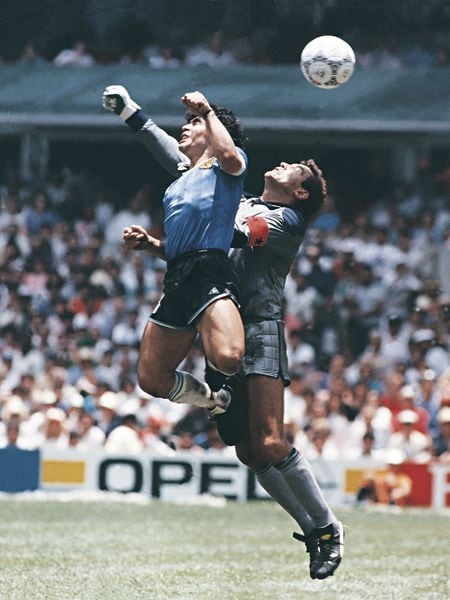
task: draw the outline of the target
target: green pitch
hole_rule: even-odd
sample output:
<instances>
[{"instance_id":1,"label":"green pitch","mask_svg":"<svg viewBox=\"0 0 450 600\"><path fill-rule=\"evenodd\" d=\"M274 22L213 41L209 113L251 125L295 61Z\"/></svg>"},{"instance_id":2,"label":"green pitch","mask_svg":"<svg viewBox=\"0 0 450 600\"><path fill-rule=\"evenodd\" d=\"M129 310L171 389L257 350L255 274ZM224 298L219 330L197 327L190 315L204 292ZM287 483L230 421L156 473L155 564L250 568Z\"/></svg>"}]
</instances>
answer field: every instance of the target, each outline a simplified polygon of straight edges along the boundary
<instances>
[{"instance_id":1,"label":"green pitch","mask_svg":"<svg viewBox=\"0 0 450 600\"><path fill-rule=\"evenodd\" d=\"M228 503L225 508L183 506L154 502L147 505L94 503L20 502L0 500L0 599L5 600L112 600L116 599L171 600L259 600L322 599L362 600L366 599L395 600L444 600L449 597L448 582L450 558L449 517L428 511L378 512L354 508L336 511L347 527L346 552L343 562L334 576L322 582L310 580L308 573L308 557L302 545L291 538L293 529L290 518L270 502Z\"/></svg>"}]
</instances>

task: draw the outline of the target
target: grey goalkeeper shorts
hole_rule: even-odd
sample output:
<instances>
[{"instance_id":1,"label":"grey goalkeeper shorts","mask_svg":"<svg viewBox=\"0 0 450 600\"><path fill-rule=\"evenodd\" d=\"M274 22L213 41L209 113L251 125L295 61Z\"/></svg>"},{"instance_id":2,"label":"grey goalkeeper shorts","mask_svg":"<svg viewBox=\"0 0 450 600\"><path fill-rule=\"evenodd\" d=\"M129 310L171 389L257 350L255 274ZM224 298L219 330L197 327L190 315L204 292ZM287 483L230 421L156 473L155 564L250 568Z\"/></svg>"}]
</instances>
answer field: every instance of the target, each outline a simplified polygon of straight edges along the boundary
<instances>
[{"instance_id":1,"label":"grey goalkeeper shorts","mask_svg":"<svg viewBox=\"0 0 450 600\"><path fill-rule=\"evenodd\" d=\"M286 352L286 344L284 332L284 325L282 321L262 321L254 323L248 323L244 325L245 331L245 354L242 363L242 369L245 375L257 374L275 378L281 377L285 385L289 385L290 381L288 374L288 368Z\"/></svg>"}]
</instances>

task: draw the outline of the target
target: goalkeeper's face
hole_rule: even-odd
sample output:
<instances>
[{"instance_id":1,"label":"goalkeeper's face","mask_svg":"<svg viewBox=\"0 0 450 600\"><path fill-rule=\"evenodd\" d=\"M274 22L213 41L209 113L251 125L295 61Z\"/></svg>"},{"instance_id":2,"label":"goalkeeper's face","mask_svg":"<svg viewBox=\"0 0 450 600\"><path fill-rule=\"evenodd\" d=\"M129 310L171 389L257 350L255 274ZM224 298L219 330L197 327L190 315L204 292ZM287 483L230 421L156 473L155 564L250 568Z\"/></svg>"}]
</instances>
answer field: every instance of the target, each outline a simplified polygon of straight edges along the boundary
<instances>
[{"instance_id":1,"label":"goalkeeper's face","mask_svg":"<svg viewBox=\"0 0 450 600\"><path fill-rule=\"evenodd\" d=\"M265 182L273 188L281 190L287 195L291 197L293 202L300 199L307 198L308 194L302 186L304 181L313 175L311 169L306 165L299 163L290 163L282 162L277 167L265 173Z\"/></svg>"},{"instance_id":2,"label":"goalkeeper's face","mask_svg":"<svg viewBox=\"0 0 450 600\"><path fill-rule=\"evenodd\" d=\"M179 149L185 154L190 157L198 154L202 154L207 147L209 142L207 132L207 130L204 118L196 116L182 127L182 130L179 142Z\"/></svg>"},{"instance_id":3,"label":"goalkeeper's face","mask_svg":"<svg viewBox=\"0 0 450 600\"><path fill-rule=\"evenodd\" d=\"M268 177L274 180L287 185L300 185L307 178L312 176L313 174L309 167L303 164L297 163L291 163L281 162L280 164L271 170L265 173L265 177Z\"/></svg>"}]
</instances>

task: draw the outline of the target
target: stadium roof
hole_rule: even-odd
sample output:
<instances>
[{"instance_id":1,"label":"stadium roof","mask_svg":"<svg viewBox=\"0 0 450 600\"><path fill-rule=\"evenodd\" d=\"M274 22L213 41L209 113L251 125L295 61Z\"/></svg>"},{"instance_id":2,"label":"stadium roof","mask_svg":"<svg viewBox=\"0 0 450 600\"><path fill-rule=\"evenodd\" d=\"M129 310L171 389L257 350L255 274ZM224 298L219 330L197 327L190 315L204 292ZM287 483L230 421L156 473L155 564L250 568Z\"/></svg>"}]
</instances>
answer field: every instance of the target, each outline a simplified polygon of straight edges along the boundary
<instances>
[{"instance_id":1,"label":"stadium roof","mask_svg":"<svg viewBox=\"0 0 450 600\"><path fill-rule=\"evenodd\" d=\"M334 90L316 89L304 79L296 66L236 66L224 68L182 68L171 70L154 70L140 66L104 66L92 68L59 68L52 66L5 65L0 68L0 133L10 134L39 130L52 134L73 131L84 126L97 133L113 132L120 135L123 129L119 120L101 108L101 94L107 84L125 85L144 109L164 128L179 128L184 111L179 99L184 92L199 89L213 101L233 108L240 117L247 131L252 132L252 138L286 142L297 140L300 133L327 138L350 136L368 138L389 134L407 138L413 137L448 145L450 129L450 72L447 68L404 70L357 69L349 83Z\"/></svg>"}]
</instances>

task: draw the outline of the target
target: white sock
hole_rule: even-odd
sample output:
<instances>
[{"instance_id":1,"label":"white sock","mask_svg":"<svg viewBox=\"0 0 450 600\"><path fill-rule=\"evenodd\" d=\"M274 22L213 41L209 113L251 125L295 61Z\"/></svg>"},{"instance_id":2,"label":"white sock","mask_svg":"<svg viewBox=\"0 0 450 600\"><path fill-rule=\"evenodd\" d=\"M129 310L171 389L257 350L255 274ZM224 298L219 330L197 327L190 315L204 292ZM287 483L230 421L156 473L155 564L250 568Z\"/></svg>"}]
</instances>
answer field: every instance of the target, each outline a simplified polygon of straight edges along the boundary
<instances>
[{"instance_id":1,"label":"white sock","mask_svg":"<svg viewBox=\"0 0 450 600\"><path fill-rule=\"evenodd\" d=\"M176 380L174 386L168 395L168 399L176 403L186 403L192 405L209 409L215 407L215 398L208 384L197 379L189 373L176 370L175 375Z\"/></svg>"}]
</instances>

